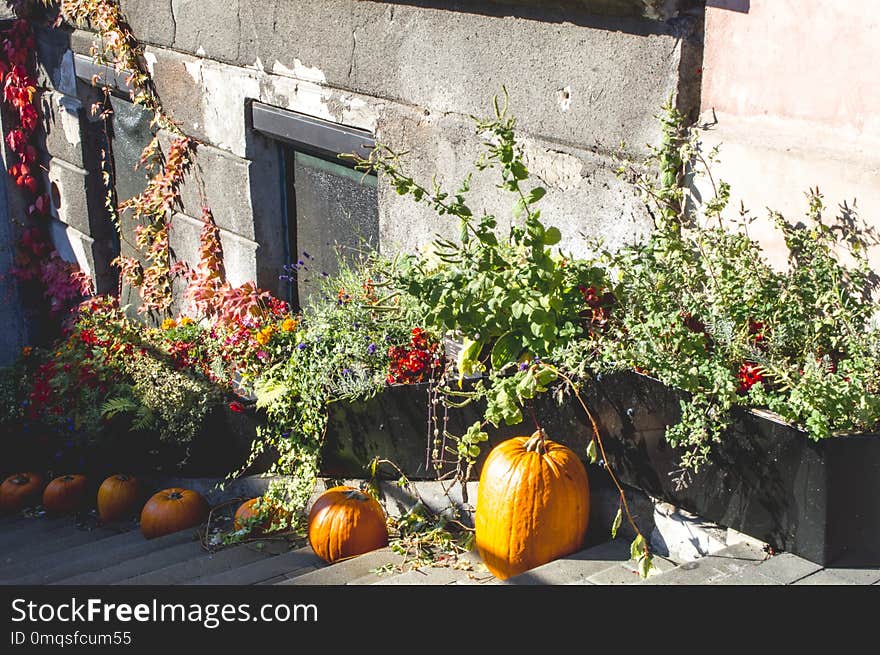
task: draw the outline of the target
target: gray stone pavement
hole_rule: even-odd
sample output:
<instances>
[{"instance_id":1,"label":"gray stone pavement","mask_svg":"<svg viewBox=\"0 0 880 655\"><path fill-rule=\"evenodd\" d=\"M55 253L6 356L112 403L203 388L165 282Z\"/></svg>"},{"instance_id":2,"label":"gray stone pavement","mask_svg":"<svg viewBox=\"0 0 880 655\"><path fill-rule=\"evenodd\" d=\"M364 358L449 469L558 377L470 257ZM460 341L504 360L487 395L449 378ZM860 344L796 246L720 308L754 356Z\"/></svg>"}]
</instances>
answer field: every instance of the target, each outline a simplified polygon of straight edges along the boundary
<instances>
[{"instance_id":1,"label":"gray stone pavement","mask_svg":"<svg viewBox=\"0 0 880 655\"><path fill-rule=\"evenodd\" d=\"M469 554L454 567L422 567L408 571L403 557L388 547L332 565L322 562L307 546L267 541L230 546L214 552L205 551L194 529L152 540L144 540L136 526L97 527L78 524L72 518L52 519L44 518L5 517L0 520L0 585L83 584L113 585L126 584L175 585L179 584L386 585L619 585L880 585L880 568L823 567L787 552L770 556L758 541L747 539L721 546L709 554L685 562L655 554L653 571L645 581L638 576L636 563L629 559L629 540L625 538L598 544L503 581L490 574L474 552Z\"/></svg>"}]
</instances>

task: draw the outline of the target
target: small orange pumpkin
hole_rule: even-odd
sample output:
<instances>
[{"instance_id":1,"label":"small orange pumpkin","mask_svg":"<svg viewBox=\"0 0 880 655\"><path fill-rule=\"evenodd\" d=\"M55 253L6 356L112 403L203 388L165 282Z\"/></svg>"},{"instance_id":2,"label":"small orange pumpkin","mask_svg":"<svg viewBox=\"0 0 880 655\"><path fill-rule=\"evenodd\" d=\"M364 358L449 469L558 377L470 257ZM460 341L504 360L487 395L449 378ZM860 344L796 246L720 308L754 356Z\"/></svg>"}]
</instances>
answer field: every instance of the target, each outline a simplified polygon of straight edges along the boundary
<instances>
[{"instance_id":1,"label":"small orange pumpkin","mask_svg":"<svg viewBox=\"0 0 880 655\"><path fill-rule=\"evenodd\" d=\"M19 511L30 504L37 504L40 499L44 481L43 476L37 473L29 472L22 472L11 475L5 479L0 487L0 514L11 513Z\"/></svg>"},{"instance_id":2,"label":"small orange pumpkin","mask_svg":"<svg viewBox=\"0 0 880 655\"><path fill-rule=\"evenodd\" d=\"M153 495L144 506L141 513L141 531L146 538L150 539L169 534L197 526L206 520L209 512L209 505L205 498L196 491L182 488L175 487L162 490Z\"/></svg>"},{"instance_id":3,"label":"small orange pumpkin","mask_svg":"<svg viewBox=\"0 0 880 655\"><path fill-rule=\"evenodd\" d=\"M99 488L97 494L97 508L99 515L104 522L113 522L126 518L132 514L141 499L141 491L139 482L136 477L124 474L116 474L105 479Z\"/></svg>"},{"instance_id":4,"label":"small orange pumpkin","mask_svg":"<svg viewBox=\"0 0 880 655\"><path fill-rule=\"evenodd\" d=\"M241 504L234 514L234 530L240 530L249 525L252 534L257 535L263 534L273 526L289 526L291 517L289 513L282 507L271 503L267 499L259 497L248 500ZM261 514L265 514L264 520L257 522L258 518Z\"/></svg>"},{"instance_id":5,"label":"small orange pumpkin","mask_svg":"<svg viewBox=\"0 0 880 655\"><path fill-rule=\"evenodd\" d=\"M582 462L572 450L561 444L548 440L542 430L538 430L531 437L521 436L504 441L490 452L482 468L474 517L477 549L487 569L500 579L505 579L576 551L582 546L589 522L590 500L588 477Z\"/></svg>"},{"instance_id":6,"label":"small orange pumpkin","mask_svg":"<svg viewBox=\"0 0 880 655\"><path fill-rule=\"evenodd\" d=\"M87 491L87 478L80 474L70 474L55 478L47 485L43 493L42 502L44 509L51 514L61 515L73 512L82 507L86 499Z\"/></svg>"},{"instance_id":7,"label":"small orange pumpkin","mask_svg":"<svg viewBox=\"0 0 880 655\"><path fill-rule=\"evenodd\" d=\"M327 562L331 563L387 546L388 538L385 511L376 499L354 488L346 486L336 486L322 493L311 508L308 518L308 536L311 547L317 555Z\"/></svg>"}]
</instances>

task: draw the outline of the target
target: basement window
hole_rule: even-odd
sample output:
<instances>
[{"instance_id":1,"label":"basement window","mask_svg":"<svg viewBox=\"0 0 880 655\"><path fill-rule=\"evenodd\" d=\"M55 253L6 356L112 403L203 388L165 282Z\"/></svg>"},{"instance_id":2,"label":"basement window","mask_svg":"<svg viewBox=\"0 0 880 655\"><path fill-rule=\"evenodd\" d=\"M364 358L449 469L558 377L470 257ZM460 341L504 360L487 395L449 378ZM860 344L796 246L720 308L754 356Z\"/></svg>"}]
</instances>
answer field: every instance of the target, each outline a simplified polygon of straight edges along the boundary
<instances>
[{"instance_id":1,"label":"basement window","mask_svg":"<svg viewBox=\"0 0 880 655\"><path fill-rule=\"evenodd\" d=\"M290 285L290 301L298 307L318 293L322 278L337 272L340 261L354 261L365 252L379 248L379 225L377 179L375 174L366 174L353 168L353 161L339 157L346 152L366 157L375 144L369 132L255 102L252 106L253 129L278 142L283 164L284 194L287 240L290 252L290 264L299 266Z\"/></svg>"}]
</instances>

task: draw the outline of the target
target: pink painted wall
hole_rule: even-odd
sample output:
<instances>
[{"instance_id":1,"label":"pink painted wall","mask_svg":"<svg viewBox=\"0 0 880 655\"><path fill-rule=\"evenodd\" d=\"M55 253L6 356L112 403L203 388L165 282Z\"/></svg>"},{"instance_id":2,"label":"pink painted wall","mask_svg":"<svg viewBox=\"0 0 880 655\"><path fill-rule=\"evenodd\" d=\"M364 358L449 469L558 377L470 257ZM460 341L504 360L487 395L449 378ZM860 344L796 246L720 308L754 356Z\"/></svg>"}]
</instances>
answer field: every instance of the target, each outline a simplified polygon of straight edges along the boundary
<instances>
[{"instance_id":1,"label":"pink painted wall","mask_svg":"<svg viewBox=\"0 0 880 655\"><path fill-rule=\"evenodd\" d=\"M727 2L732 6L749 5L747 13L721 8L726 2L709 0L707 9L703 75L703 108L743 117L765 115L819 122L826 125L880 136L880 3L876 0L750 0L746 2Z\"/></svg>"},{"instance_id":2,"label":"pink painted wall","mask_svg":"<svg viewBox=\"0 0 880 655\"><path fill-rule=\"evenodd\" d=\"M856 208L861 217L880 230L880 0L707 0L701 122L712 126L700 135L705 147L720 146L720 162L712 167L713 176L732 185L728 216L734 218L742 204L757 221L749 233L761 243L770 262L784 267L788 252L767 211L779 211L790 220L803 220L808 204L805 192L817 186L824 195L828 215L835 214L843 203ZM880 271L880 247L871 254L876 268ZM704 178L694 184L704 192L710 191Z\"/></svg>"}]
</instances>

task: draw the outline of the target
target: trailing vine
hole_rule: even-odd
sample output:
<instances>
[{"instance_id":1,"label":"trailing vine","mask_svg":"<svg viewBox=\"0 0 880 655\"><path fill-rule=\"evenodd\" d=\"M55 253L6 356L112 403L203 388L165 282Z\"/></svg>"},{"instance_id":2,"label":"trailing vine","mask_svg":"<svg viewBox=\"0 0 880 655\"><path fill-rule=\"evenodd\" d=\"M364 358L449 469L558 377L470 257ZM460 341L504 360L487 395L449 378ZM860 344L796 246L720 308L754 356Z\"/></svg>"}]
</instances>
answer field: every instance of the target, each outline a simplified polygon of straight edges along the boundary
<instances>
[{"instance_id":1,"label":"trailing vine","mask_svg":"<svg viewBox=\"0 0 880 655\"><path fill-rule=\"evenodd\" d=\"M5 167L25 200L26 218L16 221L21 228L15 247L15 261L9 272L23 285L22 298L42 298L47 304L39 309L50 320L57 321L91 289L91 280L74 265L64 260L50 241L48 225L52 207L42 173L46 166L40 161L35 139L39 128L38 93L35 71L36 42L31 25L32 7L25 2L9 3L18 17L0 37L0 82L3 88L2 100L6 114L11 120L11 127L5 136L5 142L15 159ZM48 328L48 322L39 316L36 321L47 339L54 336Z\"/></svg>"}]
</instances>

